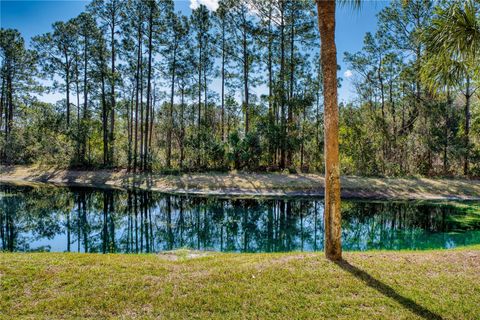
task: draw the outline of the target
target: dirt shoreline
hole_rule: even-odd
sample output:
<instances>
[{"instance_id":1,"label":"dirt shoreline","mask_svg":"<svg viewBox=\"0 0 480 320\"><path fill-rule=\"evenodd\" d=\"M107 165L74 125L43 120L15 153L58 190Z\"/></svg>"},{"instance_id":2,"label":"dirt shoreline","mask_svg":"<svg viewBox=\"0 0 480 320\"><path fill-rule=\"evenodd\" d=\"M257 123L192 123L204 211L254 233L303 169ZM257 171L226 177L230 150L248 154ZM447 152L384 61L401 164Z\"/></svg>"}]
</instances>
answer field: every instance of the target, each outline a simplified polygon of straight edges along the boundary
<instances>
[{"instance_id":1,"label":"dirt shoreline","mask_svg":"<svg viewBox=\"0 0 480 320\"><path fill-rule=\"evenodd\" d=\"M201 173L176 175L146 174L135 174L129 173L125 170L108 170L86 171L69 170L46 166L0 166L0 182L18 184L47 183L62 186L84 186L121 189L136 188L174 194L182 194L243 197L311 196L322 197L324 192L324 177L317 174L290 174L270 173L266 174L250 173ZM452 179L404 178L370 178L351 176L344 176L342 180L342 198L379 199L444 200L480 200L480 180Z\"/></svg>"}]
</instances>

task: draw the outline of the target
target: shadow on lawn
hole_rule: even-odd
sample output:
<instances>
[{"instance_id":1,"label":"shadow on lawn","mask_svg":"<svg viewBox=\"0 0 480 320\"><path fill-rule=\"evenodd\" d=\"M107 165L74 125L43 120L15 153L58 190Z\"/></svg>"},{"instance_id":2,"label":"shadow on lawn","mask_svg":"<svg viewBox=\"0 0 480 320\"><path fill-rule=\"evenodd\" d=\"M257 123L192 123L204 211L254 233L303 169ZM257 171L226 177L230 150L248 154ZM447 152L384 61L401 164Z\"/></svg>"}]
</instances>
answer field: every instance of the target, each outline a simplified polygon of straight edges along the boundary
<instances>
[{"instance_id":1,"label":"shadow on lawn","mask_svg":"<svg viewBox=\"0 0 480 320\"><path fill-rule=\"evenodd\" d=\"M441 316L421 306L411 299L403 296L396 292L393 288L369 275L368 273L350 264L348 261L343 260L335 263L344 270L350 273L370 287L376 290L385 296L395 300L403 306L408 309L416 315L425 319L443 319Z\"/></svg>"}]
</instances>

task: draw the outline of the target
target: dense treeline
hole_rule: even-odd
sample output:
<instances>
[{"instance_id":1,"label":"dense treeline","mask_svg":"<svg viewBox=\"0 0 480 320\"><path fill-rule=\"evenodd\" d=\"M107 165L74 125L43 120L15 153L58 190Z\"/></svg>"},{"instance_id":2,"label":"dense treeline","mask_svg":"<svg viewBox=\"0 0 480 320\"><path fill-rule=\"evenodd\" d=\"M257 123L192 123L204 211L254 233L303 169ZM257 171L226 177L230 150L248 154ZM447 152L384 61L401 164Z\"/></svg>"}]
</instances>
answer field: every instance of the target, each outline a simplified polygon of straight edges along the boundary
<instances>
[{"instance_id":1,"label":"dense treeline","mask_svg":"<svg viewBox=\"0 0 480 320\"><path fill-rule=\"evenodd\" d=\"M188 16L176 12L172 0L93 0L84 13L69 21L53 23L51 32L33 38L28 49L17 30L2 29L0 37L1 69L0 146L3 163L24 163L41 162L88 167L125 167L133 171L233 169L265 170L286 169L308 171L323 171L323 106L318 33L314 1L304 0L223 0L214 13L201 5ZM344 58L353 74L357 99L351 103L340 106L340 141L342 172L348 174L379 175L437 174L452 175L480 175L480 115L479 98L480 8L476 1L394 1L378 14L378 33L366 35L362 52L345 54ZM41 92L60 92L65 98L54 104L41 102Z\"/></svg>"},{"instance_id":2,"label":"dense treeline","mask_svg":"<svg viewBox=\"0 0 480 320\"><path fill-rule=\"evenodd\" d=\"M404 175L408 173L458 175L479 174L480 166L480 112L478 103L480 36L480 5L474 1L448 1L434 7L435 2L423 1L412 1L407 5L402 2L394 2L378 14L378 33L365 35L363 51L356 53L345 53L345 60L356 74L355 83L358 102L341 109L343 120L342 136L343 162L348 171L366 174ZM476 106L471 108L474 99Z\"/></svg>"}]
</instances>

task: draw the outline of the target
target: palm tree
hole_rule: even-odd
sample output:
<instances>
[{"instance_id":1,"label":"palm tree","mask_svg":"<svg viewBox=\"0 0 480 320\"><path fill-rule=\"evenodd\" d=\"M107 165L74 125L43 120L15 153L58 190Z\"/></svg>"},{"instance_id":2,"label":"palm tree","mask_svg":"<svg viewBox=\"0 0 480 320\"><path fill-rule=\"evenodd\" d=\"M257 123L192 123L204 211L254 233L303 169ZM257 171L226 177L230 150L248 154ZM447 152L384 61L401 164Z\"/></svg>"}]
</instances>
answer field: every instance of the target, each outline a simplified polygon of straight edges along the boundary
<instances>
[{"instance_id":1,"label":"palm tree","mask_svg":"<svg viewBox=\"0 0 480 320\"><path fill-rule=\"evenodd\" d=\"M451 109L453 109L453 98L451 94L453 89L461 87L462 83L465 78L465 70L464 66L452 60L451 57L444 54L440 54L436 51L428 49L422 59L421 72L420 74L422 83L435 95L443 93L446 98L446 103L444 117L445 122L443 152L443 168L444 174L448 174L448 157L449 135L449 122ZM428 34L425 40L428 44Z\"/></svg>"},{"instance_id":2,"label":"palm tree","mask_svg":"<svg viewBox=\"0 0 480 320\"><path fill-rule=\"evenodd\" d=\"M468 175L469 171L469 149L470 141L469 137L470 121L470 101L476 89L472 85L472 79L477 76L480 70L478 62L478 58L480 55L480 4L474 0L469 0L465 1L458 1L449 3L446 7L438 7L430 27L425 30L425 40L427 44L427 49L433 54L429 57L432 63L427 63L424 69L428 67L433 67L433 70L438 71L438 76L445 77L449 82L453 79L464 88L465 104L464 145L465 145L464 166L464 175ZM433 77L428 81L440 80Z\"/></svg>"},{"instance_id":3,"label":"palm tree","mask_svg":"<svg viewBox=\"0 0 480 320\"><path fill-rule=\"evenodd\" d=\"M328 259L335 261L342 260L341 229L340 170L338 129L339 117L337 84L337 63L335 37L335 18L336 0L316 0L318 15L318 23L321 42L321 66L323 78L324 112L325 152L325 204L324 215L325 237L325 254ZM359 8L361 0L339 0L338 3L343 4L348 4L355 8Z\"/></svg>"},{"instance_id":4,"label":"palm tree","mask_svg":"<svg viewBox=\"0 0 480 320\"><path fill-rule=\"evenodd\" d=\"M338 124L339 116L337 94L337 63L335 37L335 0L316 0L318 15L318 23L321 41L321 60L323 76L325 145L325 205L324 214L325 236L325 253L327 258L331 260L341 260L342 256L341 237L340 185L340 168L339 157Z\"/></svg>"}]
</instances>

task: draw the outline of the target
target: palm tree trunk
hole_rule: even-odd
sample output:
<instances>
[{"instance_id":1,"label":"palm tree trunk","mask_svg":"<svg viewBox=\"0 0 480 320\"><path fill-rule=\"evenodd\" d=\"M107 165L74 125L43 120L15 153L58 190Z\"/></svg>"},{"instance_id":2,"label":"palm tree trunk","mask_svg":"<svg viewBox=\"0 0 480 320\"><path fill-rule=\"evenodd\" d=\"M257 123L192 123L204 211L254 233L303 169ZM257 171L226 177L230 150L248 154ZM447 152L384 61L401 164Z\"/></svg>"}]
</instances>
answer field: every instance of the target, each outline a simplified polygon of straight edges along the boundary
<instances>
[{"instance_id":1,"label":"palm tree trunk","mask_svg":"<svg viewBox=\"0 0 480 320\"><path fill-rule=\"evenodd\" d=\"M321 56L323 77L324 97L325 153L325 208L324 213L325 235L325 253L327 258L331 260L341 260L342 256L341 239L340 184L339 144L338 139L338 122L339 114L337 96L337 65L335 35L335 0L317 0L318 20L321 43Z\"/></svg>"}]
</instances>

